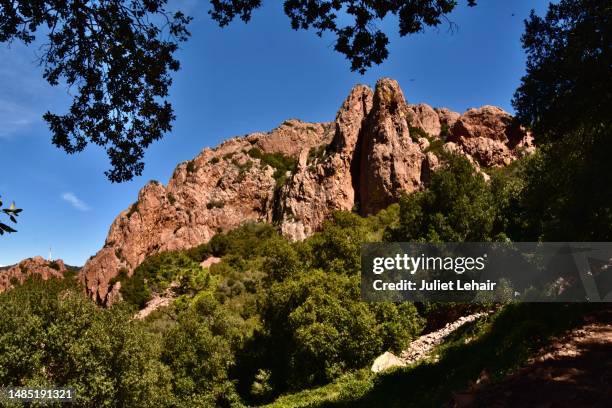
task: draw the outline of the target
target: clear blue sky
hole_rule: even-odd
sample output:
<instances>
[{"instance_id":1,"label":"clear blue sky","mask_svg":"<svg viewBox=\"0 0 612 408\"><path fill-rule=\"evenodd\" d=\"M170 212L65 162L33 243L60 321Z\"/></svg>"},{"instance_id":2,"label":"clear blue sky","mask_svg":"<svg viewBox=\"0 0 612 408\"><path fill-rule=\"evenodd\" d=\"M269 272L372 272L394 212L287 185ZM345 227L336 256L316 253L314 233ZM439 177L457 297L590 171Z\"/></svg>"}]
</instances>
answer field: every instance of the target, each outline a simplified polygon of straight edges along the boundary
<instances>
[{"instance_id":1,"label":"clear blue sky","mask_svg":"<svg viewBox=\"0 0 612 408\"><path fill-rule=\"evenodd\" d=\"M110 224L117 214L135 201L139 188L151 179L167 182L177 164L195 156L204 148L236 135L270 130L289 117L309 121L330 121L350 89L357 83L374 84L379 77L388 76L398 80L409 103L425 102L433 106L445 106L460 112L470 107L493 104L512 112L510 101L524 71L524 56L520 44L523 22L532 7L541 15L548 1L523 1L481 0L476 8L467 8L464 0L450 17L460 28L453 34L448 33L446 27L405 38L397 37L395 21L390 19L382 24L391 35L390 57L383 65L373 68L364 76L350 72L348 62L333 50L332 37L317 38L313 32L293 31L279 1L264 1L264 7L256 12L248 26L239 21L221 30L207 17L203 0L183 0L179 2L195 19L191 27L193 36L178 54L183 67L175 76L171 97L177 117L173 131L147 151L144 176L123 184L112 184L102 175L109 165L104 152L92 145L81 155L69 156L51 145L49 131L40 116L47 110L60 113L65 111L69 102L66 89L49 87L41 76L41 70L35 63L37 49L16 44L0 46L0 149L1 159L0 194L24 209L17 226L18 233L0 237L0 265L12 264L26 257L47 254L51 245L54 257L61 257L70 264L81 265L102 246Z\"/></svg>"}]
</instances>

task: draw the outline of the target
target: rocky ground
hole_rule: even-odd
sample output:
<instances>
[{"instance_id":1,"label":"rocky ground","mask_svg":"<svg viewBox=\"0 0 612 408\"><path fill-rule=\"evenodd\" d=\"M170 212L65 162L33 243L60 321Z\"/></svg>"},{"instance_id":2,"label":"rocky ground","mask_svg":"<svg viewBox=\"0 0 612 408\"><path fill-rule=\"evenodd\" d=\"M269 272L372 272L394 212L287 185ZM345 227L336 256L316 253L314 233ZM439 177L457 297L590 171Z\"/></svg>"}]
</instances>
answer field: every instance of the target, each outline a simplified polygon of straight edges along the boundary
<instances>
[{"instance_id":1,"label":"rocky ground","mask_svg":"<svg viewBox=\"0 0 612 408\"><path fill-rule=\"evenodd\" d=\"M142 320L148 316L155 311L161 308L169 305L176 297L174 290L178 287L178 283L172 282L168 288L164 292L160 294L154 294L150 301L148 301L144 308L138 311L134 316L135 319Z\"/></svg>"},{"instance_id":2,"label":"rocky ground","mask_svg":"<svg viewBox=\"0 0 612 408\"><path fill-rule=\"evenodd\" d=\"M465 324L472 322L489 314L490 313L476 313L462 317L451 323L446 324L446 326L441 329L422 336L412 342L407 349L403 350L399 357L387 352L378 357L374 362L371 369L372 372L379 372L393 367L404 366L414 363L423 359L432 351L434 347L442 343L446 337Z\"/></svg>"},{"instance_id":3,"label":"rocky ground","mask_svg":"<svg viewBox=\"0 0 612 408\"><path fill-rule=\"evenodd\" d=\"M521 368L498 384L486 384L456 395L449 406L456 407L488 407L495 408L518 407L550 408L557 407L612 407L612 307L607 309L588 315L583 326L574 330L562 337L554 340L547 346L543 348Z\"/></svg>"}]
</instances>

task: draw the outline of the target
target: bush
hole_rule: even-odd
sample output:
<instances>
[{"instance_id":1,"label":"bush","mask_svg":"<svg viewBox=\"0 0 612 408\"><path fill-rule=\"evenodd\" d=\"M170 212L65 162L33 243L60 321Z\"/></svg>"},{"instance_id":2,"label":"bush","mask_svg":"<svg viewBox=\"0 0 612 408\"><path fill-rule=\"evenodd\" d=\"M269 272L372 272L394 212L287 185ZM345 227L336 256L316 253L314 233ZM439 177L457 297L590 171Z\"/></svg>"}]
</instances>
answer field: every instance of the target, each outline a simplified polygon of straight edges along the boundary
<instances>
[{"instance_id":1,"label":"bush","mask_svg":"<svg viewBox=\"0 0 612 408\"><path fill-rule=\"evenodd\" d=\"M70 387L76 390L76 407L109 406L137 407L144 406L168 406L173 404L170 386L170 371L159 359L161 350L159 340L146 332L140 322L132 320L130 311L119 305L110 309L99 308L86 296L84 291L72 280L50 280L30 279L22 285L0 295L0 312L3 317L0 321L0 383L6 385L36 387Z\"/></svg>"},{"instance_id":2,"label":"bush","mask_svg":"<svg viewBox=\"0 0 612 408\"><path fill-rule=\"evenodd\" d=\"M410 128L409 126L409 132L411 139L415 142L417 142L419 138L425 138L429 140L430 139L430 135L420 128L411 126Z\"/></svg>"},{"instance_id":3,"label":"bush","mask_svg":"<svg viewBox=\"0 0 612 408\"><path fill-rule=\"evenodd\" d=\"M443 169L433 173L429 189L402 197L400 204L400 219L399 226L388 231L386 238L393 241L443 242L488 241L495 239L502 230L497 229L495 221L499 214L490 186L465 158L457 155L448 155Z\"/></svg>"},{"instance_id":4,"label":"bush","mask_svg":"<svg viewBox=\"0 0 612 408\"><path fill-rule=\"evenodd\" d=\"M450 129L448 125L446 123L442 123L441 125L440 138L444 141L446 141L451 135Z\"/></svg>"},{"instance_id":5,"label":"bush","mask_svg":"<svg viewBox=\"0 0 612 408\"><path fill-rule=\"evenodd\" d=\"M267 165L275 169L273 176L276 181L277 186L282 186L286 180L286 172L294 172L297 164L296 159L292 157L283 155L284 154L278 152L274 153L264 153L259 149L253 146L247 153L250 157L255 158L260 160L262 164Z\"/></svg>"},{"instance_id":6,"label":"bush","mask_svg":"<svg viewBox=\"0 0 612 408\"><path fill-rule=\"evenodd\" d=\"M167 198L170 204L173 205L175 204L176 200L175 196L171 193L168 193L167 196Z\"/></svg>"},{"instance_id":7,"label":"bush","mask_svg":"<svg viewBox=\"0 0 612 408\"><path fill-rule=\"evenodd\" d=\"M395 305L370 305L360 301L358 276L349 276L315 270L293 275L292 279L273 284L263 301L263 318L265 330L270 335L269 340L272 381L278 389L297 389L329 381L348 371L369 365L376 356L389 349L398 352L422 329L422 321L413 305L407 304L399 308Z\"/></svg>"},{"instance_id":8,"label":"bush","mask_svg":"<svg viewBox=\"0 0 612 408\"><path fill-rule=\"evenodd\" d=\"M177 324L164 335L164 344L161 360L172 370L172 392L187 406L230 406L240 401L228 376L228 372L234 364L234 350L241 344L243 336L240 320L223 309L209 293L203 292L195 297L187 309L178 314Z\"/></svg>"},{"instance_id":9,"label":"bush","mask_svg":"<svg viewBox=\"0 0 612 408\"><path fill-rule=\"evenodd\" d=\"M194 160L191 160L187 162L186 169L188 174L194 173L197 169Z\"/></svg>"},{"instance_id":10,"label":"bush","mask_svg":"<svg viewBox=\"0 0 612 408\"><path fill-rule=\"evenodd\" d=\"M307 163L311 164L322 161L324 160L327 154L328 145L321 145L317 147L311 147L308 154Z\"/></svg>"},{"instance_id":11,"label":"bush","mask_svg":"<svg viewBox=\"0 0 612 408\"><path fill-rule=\"evenodd\" d=\"M225 204L224 201L220 200L211 200L206 204L206 208L210 210L216 208L223 208Z\"/></svg>"}]
</instances>

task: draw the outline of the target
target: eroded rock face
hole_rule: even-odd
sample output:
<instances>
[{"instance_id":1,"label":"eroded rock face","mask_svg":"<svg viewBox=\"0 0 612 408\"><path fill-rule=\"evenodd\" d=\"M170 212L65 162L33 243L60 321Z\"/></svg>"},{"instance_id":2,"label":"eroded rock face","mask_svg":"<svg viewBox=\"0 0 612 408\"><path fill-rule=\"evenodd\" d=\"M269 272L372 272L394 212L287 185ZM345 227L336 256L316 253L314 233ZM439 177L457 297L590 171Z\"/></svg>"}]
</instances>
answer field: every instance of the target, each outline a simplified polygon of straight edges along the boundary
<instances>
[{"instance_id":1,"label":"eroded rock face","mask_svg":"<svg viewBox=\"0 0 612 408\"><path fill-rule=\"evenodd\" d=\"M235 228L247 221L272 221L275 198L278 194L274 173L274 169L248 154L249 150L257 148L266 153L281 153L292 156L298 149L308 152L310 148L329 144L334 133L332 123L310 124L293 120L286 122L269 133L256 133L226 141L215 149L205 149L193 160L178 165L167 186L155 181L149 183L139 192L138 200L115 219L111 226L103 249L88 261L81 271L80 276L92 298L104 304L108 304L118 297L110 291L109 283L123 268L130 277L135 268L148 256L160 252L188 248L206 242L218 232Z\"/></svg>"},{"instance_id":2,"label":"eroded rock face","mask_svg":"<svg viewBox=\"0 0 612 408\"><path fill-rule=\"evenodd\" d=\"M372 109L373 93L369 87L360 85L354 88L343 104L336 117L334 138L321 157L310 158L306 149L302 150L296 171L289 183L281 190L280 221L282 233L294 239L303 239L313 233L333 210L351 210L355 204L355 187L352 172L359 171L352 168L356 154L363 122Z\"/></svg>"},{"instance_id":3,"label":"eroded rock face","mask_svg":"<svg viewBox=\"0 0 612 408\"><path fill-rule=\"evenodd\" d=\"M409 108L406 104L403 94L397 82L389 79L380 79L377 84L373 102L373 108L364 123L359 164L358 198L360 211L363 215L372 214L397 201L403 192L412 192L423 186L421 177L422 169L425 159L425 154L417 140L411 138L409 127Z\"/></svg>"},{"instance_id":4,"label":"eroded rock face","mask_svg":"<svg viewBox=\"0 0 612 408\"><path fill-rule=\"evenodd\" d=\"M276 223L284 235L294 239L303 239L317 230L332 211L358 209L363 215L374 213L397 201L402 193L423 189L429 182L432 172L440 166L440 159L430 148L431 142L439 137L443 127L449 131L440 137L449 137L443 149L465 155L476 167L504 165L533 148L530 136L513 122L512 117L498 108L487 106L460 115L445 108L434 109L425 104L408 105L397 81L385 78L377 82L375 90L363 85L355 86L331 123L312 123L290 120L268 133L256 133L228 140L214 149L205 149L193 160L178 165L167 186L151 181L140 191L137 202L118 216L111 226L105 245L81 270L80 276L92 297L107 305L118 298L118 287L110 288L109 283L123 268L129 276L146 257L162 251L190 248L208 241L216 233L234 228L247 221L263 221ZM296 167L279 186L273 169L248 151L255 148L264 153L281 153L296 159ZM409 133L413 127L421 128L429 137Z\"/></svg>"},{"instance_id":5,"label":"eroded rock face","mask_svg":"<svg viewBox=\"0 0 612 408\"><path fill-rule=\"evenodd\" d=\"M426 104L421 103L421 104L411 106L411 108L414 112L417 120L414 124L411 124L412 127L417 127L422 129L431 136L438 137L441 131L441 120L439 114L430 106Z\"/></svg>"},{"instance_id":6,"label":"eroded rock face","mask_svg":"<svg viewBox=\"0 0 612 408\"><path fill-rule=\"evenodd\" d=\"M438 114L439 120L441 125L446 125L447 128L450 129L452 128L461 115L458 113L450 110L446 108L434 108L435 112Z\"/></svg>"},{"instance_id":7,"label":"eroded rock face","mask_svg":"<svg viewBox=\"0 0 612 408\"><path fill-rule=\"evenodd\" d=\"M15 285L22 284L28 278L32 276L38 276L44 280L52 278L63 278L64 274L67 270L66 266L62 260L48 261L41 257L37 256L23 260L13 267L0 271L0 293L11 288Z\"/></svg>"},{"instance_id":8,"label":"eroded rock face","mask_svg":"<svg viewBox=\"0 0 612 408\"><path fill-rule=\"evenodd\" d=\"M512 116L500 108L486 105L480 108L472 108L459 117L452 126L449 140L455 142L466 154L471 156L481 165L487 167L507 165L515 159L526 153L531 153L534 149L532 136L522 127L515 122Z\"/></svg>"}]
</instances>

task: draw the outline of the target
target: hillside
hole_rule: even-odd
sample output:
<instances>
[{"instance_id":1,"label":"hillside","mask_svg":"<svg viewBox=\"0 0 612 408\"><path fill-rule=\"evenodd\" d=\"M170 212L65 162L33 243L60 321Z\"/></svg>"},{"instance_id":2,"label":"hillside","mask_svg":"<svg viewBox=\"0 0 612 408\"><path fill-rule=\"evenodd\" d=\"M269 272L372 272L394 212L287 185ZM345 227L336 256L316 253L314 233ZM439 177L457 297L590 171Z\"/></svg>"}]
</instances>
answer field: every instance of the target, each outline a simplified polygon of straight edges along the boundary
<instances>
[{"instance_id":1,"label":"hillside","mask_svg":"<svg viewBox=\"0 0 612 408\"><path fill-rule=\"evenodd\" d=\"M402 194L424 189L440 162L440 154L445 151L464 155L477 169L503 166L533 150L531 135L515 123L510 115L497 107L485 106L460 114L444 108L435 109L425 104L408 104L396 80L382 78L373 89L359 84L352 90L340 108L333 123L307 123L296 120L287 121L268 133L255 133L229 140L214 149L205 149L194 159L178 165L167 185L152 180L141 190L135 203L120 214L111 225L104 247L86 263L79 275L90 296L101 303L110 304L119 289L112 281L122 272L129 276L147 257L165 251L187 249L209 241L217 232L232 230L246 221L274 223L283 235L293 240L305 239L319 229L334 210L356 210L363 216L375 213L398 201Z\"/></svg>"},{"instance_id":2,"label":"hillside","mask_svg":"<svg viewBox=\"0 0 612 408\"><path fill-rule=\"evenodd\" d=\"M37 255L36 257L24 259L15 265L0 268L0 293L22 283L27 279L32 277L47 280L53 278L62 278L69 272L74 273L78 268L67 265L60 259L49 261Z\"/></svg>"}]
</instances>

